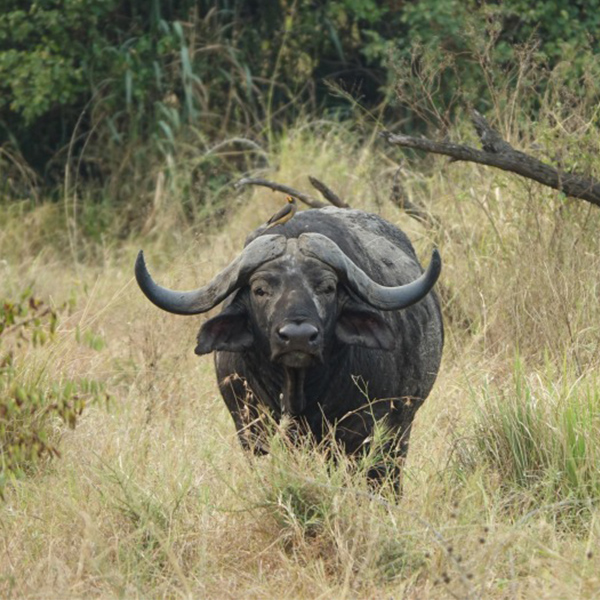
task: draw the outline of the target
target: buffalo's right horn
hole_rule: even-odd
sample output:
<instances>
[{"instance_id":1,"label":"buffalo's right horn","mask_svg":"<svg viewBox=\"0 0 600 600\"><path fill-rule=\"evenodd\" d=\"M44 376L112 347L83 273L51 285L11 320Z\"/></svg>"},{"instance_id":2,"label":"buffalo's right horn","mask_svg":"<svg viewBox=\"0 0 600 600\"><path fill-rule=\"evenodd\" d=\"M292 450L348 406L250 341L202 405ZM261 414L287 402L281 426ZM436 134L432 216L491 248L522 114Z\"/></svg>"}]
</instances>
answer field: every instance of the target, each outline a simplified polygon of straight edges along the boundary
<instances>
[{"instance_id":1,"label":"buffalo's right horn","mask_svg":"<svg viewBox=\"0 0 600 600\"><path fill-rule=\"evenodd\" d=\"M382 310L397 310L405 308L414 304L426 296L433 287L437 280L441 271L441 258L437 250L433 250L431 261L426 271L414 281L401 286L383 286L374 281L348 257L334 241L324 235L316 233L306 233L299 236L299 246L302 253L317 259L327 264L335 270L338 274L357 295L372 306Z\"/></svg>"},{"instance_id":2,"label":"buffalo's right horn","mask_svg":"<svg viewBox=\"0 0 600 600\"><path fill-rule=\"evenodd\" d=\"M154 282L147 270L142 250L139 252L135 265L135 274L138 285L150 301L160 308L168 312L184 315L191 315L206 312L227 297L231 292L245 284L251 274L258 266L283 254L286 249L286 239L280 235L267 235L259 237L246 246L242 253L238 256L206 285L196 290L183 292L171 290L161 286Z\"/></svg>"}]
</instances>

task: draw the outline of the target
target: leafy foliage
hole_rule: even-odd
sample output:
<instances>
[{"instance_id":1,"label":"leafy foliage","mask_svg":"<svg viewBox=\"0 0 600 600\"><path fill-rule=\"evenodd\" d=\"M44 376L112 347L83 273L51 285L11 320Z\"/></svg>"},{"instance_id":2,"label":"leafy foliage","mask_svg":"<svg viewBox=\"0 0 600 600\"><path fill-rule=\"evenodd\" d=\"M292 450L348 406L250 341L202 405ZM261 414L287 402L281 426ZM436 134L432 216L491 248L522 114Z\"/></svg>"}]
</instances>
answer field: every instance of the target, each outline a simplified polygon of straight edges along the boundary
<instances>
[{"instance_id":1,"label":"leafy foliage","mask_svg":"<svg viewBox=\"0 0 600 600\"><path fill-rule=\"evenodd\" d=\"M23 354L23 348L43 346L55 337L59 316L57 311L32 295L31 290L25 290L16 301L4 301L0 303L0 403L0 496L9 479L21 476L40 459L59 456L56 440L54 422L57 417L71 428L76 426L77 420L87 404L107 397L99 383L93 380L81 379L76 381L60 380L45 382L41 376L28 377L23 374L26 366L15 356Z\"/></svg>"},{"instance_id":2,"label":"leafy foliage","mask_svg":"<svg viewBox=\"0 0 600 600\"><path fill-rule=\"evenodd\" d=\"M240 0L220 0L216 2L116 0L48 0L26 3L8 0L0 17L0 143L52 180L61 177L70 157L78 156L78 172L85 178L105 182L114 175L121 181L128 168L147 174L148 161L170 157L181 140L196 145L239 133L272 142L272 131L296 118L306 107L323 108L342 116L349 112L348 102L331 93L326 81L333 82L371 108L390 96L398 80L394 64L414 56L414 45L455 67L444 71L435 105L442 112L458 86L470 90L471 98L485 98L488 85L478 63L483 55L497 69L513 69L518 61L521 44L536 40L537 57L551 68L568 57L574 83L586 69L586 49L594 52L600 12L584 2L525 2L518 0L487 4L442 0L430 2L380 3L373 0L336 0L325 3L304 0L251 3ZM410 110L389 116L411 119L420 117ZM0 154L0 168L8 169L6 157Z\"/></svg>"}]
</instances>

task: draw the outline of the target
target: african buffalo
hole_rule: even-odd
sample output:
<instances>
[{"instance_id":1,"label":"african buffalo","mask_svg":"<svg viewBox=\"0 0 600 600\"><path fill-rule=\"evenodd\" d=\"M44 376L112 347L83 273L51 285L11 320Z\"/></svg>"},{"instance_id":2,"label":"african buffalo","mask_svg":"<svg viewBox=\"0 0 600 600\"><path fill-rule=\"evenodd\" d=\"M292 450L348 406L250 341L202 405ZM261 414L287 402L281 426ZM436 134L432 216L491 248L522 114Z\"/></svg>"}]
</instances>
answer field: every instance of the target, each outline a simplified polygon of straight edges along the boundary
<instances>
[{"instance_id":1,"label":"african buffalo","mask_svg":"<svg viewBox=\"0 0 600 600\"><path fill-rule=\"evenodd\" d=\"M147 297L157 306L174 314L191 315L206 312L226 298L222 313L206 321L198 332L196 354L215 352L215 363L220 391L233 419L243 446L261 452L261 411L270 413L277 422L288 413L301 432L310 433L320 442L330 430L349 454L369 448L375 422L380 422L392 433L385 449L388 459L369 473L375 480L390 470L395 477L407 452L412 420L433 386L440 365L443 343L443 327L439 302L432 289L441 271L441 260L435 249L427 272L422 271L410 241L402 231L380 217L355 210L328 208L302 211L288 222L268 231L262 225L248 237L244 251L206 285L194 291L179 292L160 287L150 277L141 251L134 267L138 284Z\"/></svg>"}]
</instances>

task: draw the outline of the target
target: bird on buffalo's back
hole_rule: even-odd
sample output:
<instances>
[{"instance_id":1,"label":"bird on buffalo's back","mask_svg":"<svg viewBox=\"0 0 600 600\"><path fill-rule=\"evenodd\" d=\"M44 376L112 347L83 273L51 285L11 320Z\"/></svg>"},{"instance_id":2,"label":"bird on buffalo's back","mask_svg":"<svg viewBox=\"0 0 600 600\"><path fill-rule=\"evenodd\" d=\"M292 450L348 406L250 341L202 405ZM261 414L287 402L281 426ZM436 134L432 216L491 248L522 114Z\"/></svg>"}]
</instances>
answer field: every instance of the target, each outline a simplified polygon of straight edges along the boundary
<instances>
[{"instance_id":1,"label":"bird on buffalo's back","mask_svg":"<svg viewBox=\"0 0 600 600\"><path fill-rule=\"evenodd\" d=\"M297 206L296 199L291 196L286 196L287 204L283 207L277 212L267 221L266 225L267 225L266 229L269 229L277 225L283 224L290 220L295 214L297 210Z\"/></svg>"}]
</instances>

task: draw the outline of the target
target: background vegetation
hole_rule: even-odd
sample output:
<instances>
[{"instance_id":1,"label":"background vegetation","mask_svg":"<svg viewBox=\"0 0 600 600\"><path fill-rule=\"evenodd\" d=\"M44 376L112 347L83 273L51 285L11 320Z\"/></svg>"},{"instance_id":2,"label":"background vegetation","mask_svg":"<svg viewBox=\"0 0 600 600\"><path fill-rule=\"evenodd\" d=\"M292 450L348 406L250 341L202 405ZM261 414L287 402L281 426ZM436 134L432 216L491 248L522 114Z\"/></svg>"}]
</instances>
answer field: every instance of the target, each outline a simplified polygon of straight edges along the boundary
<instances>
[{"instance_id":1,"label":"background vegetation","mask_svg":"<svg viewBox=\"0 0 600 600\"><path fill-rule=\"evenodd\" d=\"M6 0L0 19L0 139L2 167L9 173L3 191L19 198L55 194L57 184L65 181L65 170L99 200L145 206L143 190L149 164L169 166L189 146L196 155L224 139L242 135L264 147L302 114L346 118L353 114L346 93L405 129L423 130L431 121L414 107L396 101L399 64L410 64L410 74L434 75L426 71L435 63L440 85L432 91L438 127L448 127L450 116L468 101L485 113L494 102L490 87L518 83L506 75L519 63L524 47L535 47L530 57L550 71L562 62L570 66L564 75L576 95L581 76L598 77L586 57L597 49L600 12L597 0L583 2L506 0L502 2L435 0L426 3L364 0L334 0L326 3L295 0L193 2L189 0L47 0L36 2ZM213 153L196 167L200 188L221 186L227 166L215 169ZM208 199L196 189L189 189L189 204L204 204ZM531 98L532 106L519 106L523 112L536 113L540 106ZM331 94L331 85L341 88L338 94ZM489 78L482 78L482 60ZM541 94L546 84L538 81Z\"/></svg>"},{"instance_id":2,"label":"background vegetation","mask_svg":"<svg viewBox=\"0 0 600 600\"><path fill-rule=\"evenodd\" d=\"M9 3L0 17L0 471L0 597L326 597L595 598L600 590L600 380L600 215L597 208L506 173L388 148L376 135L383 127L476 143L463 110L477 106L514 146L559 166L599 176L597 12L589 2L334 2L141 2L66 0L62 2ZM436 244L445 262L440 288L448 340L438 383L417 416L401 500L387 487L376 494L342 455L333 466L312 447L291 448L276 430L269 457L251 460L239 450L231 420L218 393L211 360L193 355L194 336L202 320L176 317L156 310L140 295L131 276L135 253L143 246L156 279L176 288L194 287L236 256L246 235L280 206L281 198L266 190L235 192L230 183L246 173L259 173L306 191L308 173L322 179L354 207L378 213L407 231L422 258ZM425 223L409 217L391 198L394 178L429 217Z\"/></svg>"}]
</instances>

